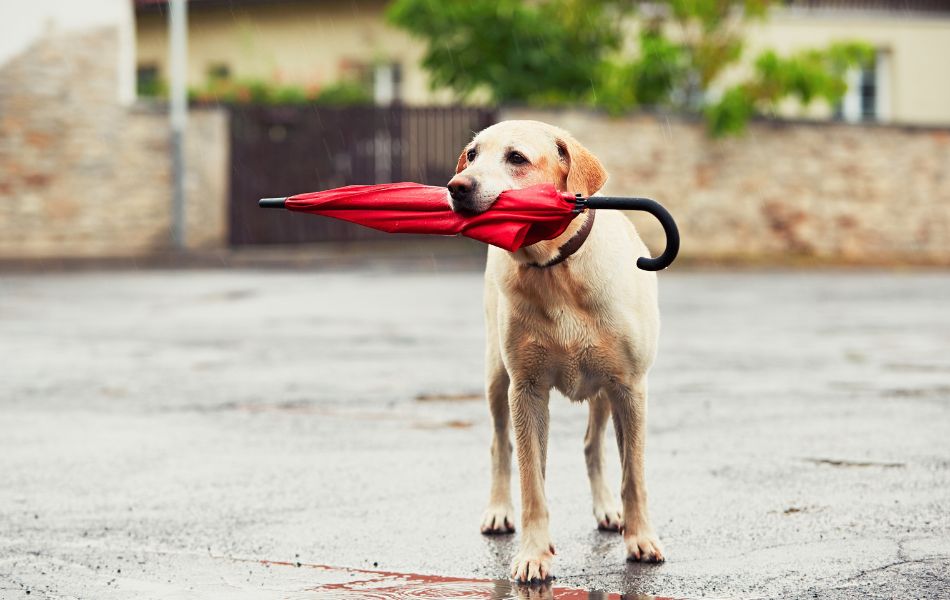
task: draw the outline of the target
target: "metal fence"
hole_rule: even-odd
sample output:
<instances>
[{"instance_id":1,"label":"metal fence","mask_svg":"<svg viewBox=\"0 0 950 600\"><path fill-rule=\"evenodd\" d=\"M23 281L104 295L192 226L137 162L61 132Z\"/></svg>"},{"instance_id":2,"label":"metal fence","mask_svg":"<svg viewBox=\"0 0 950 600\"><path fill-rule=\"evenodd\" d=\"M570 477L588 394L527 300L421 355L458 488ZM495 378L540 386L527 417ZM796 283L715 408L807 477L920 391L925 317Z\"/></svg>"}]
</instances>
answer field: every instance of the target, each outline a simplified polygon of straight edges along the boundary
<instances>
[{"instance_id":1,"label":"metal fence","mask_svg":"<svg viewBox=\"0 0 950 600\"><path fill-rule=\"evenodd\" d=\"M257 200L262 197L284 196L348 185L409 181L443 186L454 172L459 152L474 133L496 121L494 112L486 109L462 107L417 108L391 107L234 106L231 113L230 241L232 245L377 239L385 234L336 220L257 209Z\"/></svg>"}]
</instances>

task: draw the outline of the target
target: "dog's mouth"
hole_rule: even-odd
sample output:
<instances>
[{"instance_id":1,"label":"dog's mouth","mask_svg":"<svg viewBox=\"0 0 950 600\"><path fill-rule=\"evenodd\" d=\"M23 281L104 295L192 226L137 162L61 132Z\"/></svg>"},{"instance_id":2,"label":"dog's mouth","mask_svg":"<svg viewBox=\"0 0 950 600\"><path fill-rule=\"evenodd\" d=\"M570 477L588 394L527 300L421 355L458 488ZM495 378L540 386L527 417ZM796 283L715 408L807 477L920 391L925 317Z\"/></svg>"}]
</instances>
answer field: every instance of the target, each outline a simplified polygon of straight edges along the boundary
<instances>
[{"instance_id":1,"label":"dog's mouth","mask_svg":"<svg viewBox=\"0 0 950 600\"><path fill-rule=\"evenodd\" d=\"M494 195L486 191L477 178L460 175L456 175L447 185L449 205L455 213L465 216L471 216L485 212L493 203L497 194Z\"/></svg>"},{"instance_id":2,"label":"dog's mouth","mask_svg":"<svg viewBox=\"0 0 950 600\"><path fill-rule=\"evenodd\" d=\"M462 216L474 216L485 212L491 205L491 201L482 201L481 199L463 198L456 198L450 195L449 198L449 205L452 211Z\"/></svg>"}]
</instances>

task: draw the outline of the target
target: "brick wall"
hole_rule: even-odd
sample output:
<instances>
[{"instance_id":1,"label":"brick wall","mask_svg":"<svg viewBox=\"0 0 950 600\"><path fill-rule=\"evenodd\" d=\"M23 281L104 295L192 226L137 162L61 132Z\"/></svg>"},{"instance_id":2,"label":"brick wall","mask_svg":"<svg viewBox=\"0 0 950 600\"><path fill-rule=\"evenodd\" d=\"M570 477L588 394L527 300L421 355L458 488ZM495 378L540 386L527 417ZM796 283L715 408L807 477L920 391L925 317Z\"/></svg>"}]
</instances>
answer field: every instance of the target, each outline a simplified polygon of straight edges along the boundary
<instances>
[{"instance_id":1,"label":"brick wall","mask_svg":"<svg viewBox=\"0 0 950 600\"><path fill-rule=\"evenodd\" d=\"M650 196L664 203L675 216L682 232L681 256L698 259L782 262L803 259L850 263L891 264L897 263L950 264L950 129L769 122L754 122L745 137L720 140L708 139L701 122L647 115L616 118L580 111L518 110L503 110L503 119L526 118L549 122L569 130L601 159L611 175L604 193ZM636 217L634 221L652 249L659 247L663 233L650 217Z\"/></svg>"},{"instance_id":2,"label":"brick wall","mask_svg":"<svg viewBox=\"0 0 950 600\"><path fill-rule=\"evenodd\" d=\"M159 107L125 106L118 103L116 57L118 50L118 28L105 27L74 32L48 32L15 58L0 66L0 258L141 255L170 247L170 139L165 111ZM225 112L211 109L192 112L188 134L188 245L193 248L222 245L226 239L226 197L228 133Z\"/></svg>"}]
</instances>

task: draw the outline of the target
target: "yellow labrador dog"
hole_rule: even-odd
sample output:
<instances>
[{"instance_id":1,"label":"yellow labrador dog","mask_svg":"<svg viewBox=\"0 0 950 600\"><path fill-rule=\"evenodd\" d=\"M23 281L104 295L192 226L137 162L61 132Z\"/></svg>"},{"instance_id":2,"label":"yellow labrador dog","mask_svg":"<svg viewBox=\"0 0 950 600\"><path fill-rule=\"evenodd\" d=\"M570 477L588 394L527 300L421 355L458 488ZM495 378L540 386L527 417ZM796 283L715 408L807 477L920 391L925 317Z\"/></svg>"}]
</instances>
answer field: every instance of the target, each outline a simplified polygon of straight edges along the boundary
<instances>
[{"instance_id":1,"label":"yellow labrador dog","mask_svg":"<svg viewBox=\"0 0 950 600\"><path fill-rule=\"evenodd\" d=\"M665 559L648 515L644 470L647 400L647 375L655 356L659 327L656 274L638 269L634 261L648 252L629 219L619 211L584 211L559 238L541 242L512 253L490 246L485 277L485 298L487 337L486 390L494 427L490 500L481 525L483 534L514 532L514 511L510 492L511 454L509 423L513 424L519 464L522 505L522 540L511 569L513 579L524 582L549 579L554 552L544 491L549 413L549 391L555 387L573 401L588 401L589 418L584 447L595 518L600 529L622 531L628 560L659 562ZM480 132L462 152L448 188L453 211L476 214L489 208L500 192L550 182L562 190L590 196L600 190L608 176L597 158L561 129L536 121L503 121ZM621 506L616 503L603 477L604 431L612 414L622 463Z\"/></svg>"}]
</instances>

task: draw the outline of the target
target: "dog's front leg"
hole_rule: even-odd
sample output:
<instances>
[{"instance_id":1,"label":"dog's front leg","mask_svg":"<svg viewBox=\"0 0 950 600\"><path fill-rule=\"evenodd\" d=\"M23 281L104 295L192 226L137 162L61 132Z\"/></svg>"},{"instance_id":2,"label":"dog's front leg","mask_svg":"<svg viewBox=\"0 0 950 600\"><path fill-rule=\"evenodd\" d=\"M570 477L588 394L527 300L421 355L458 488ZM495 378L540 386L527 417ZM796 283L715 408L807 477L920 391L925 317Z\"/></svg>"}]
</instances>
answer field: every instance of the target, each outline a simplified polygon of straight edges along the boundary
<instances>
[{"instance_id":1,"label":"dog's front leg","mask_svg":"<svg viewBox=\"0 0 950 600\"><path fill-rule=\"evenodd\" d=\"M522 505L522 537L520 547L512 565L512 578L521 582L542 581L551 577L551 567L554 551L549 532L549 518L544 491L549 414L548 399L550 390L533 382L518 381L513 375L509 391L510 406L518 456Z\"/></svg>"},{"instance_id":2,"label":"dog's front leg","mask_svg":"<svg viewBox=\"0 0 950 600\"><path fill-rule=\"evenodd\" d=\"M482 517L481 532L485 534L510 533L514 532L514 510L512 505L510 484L511 476L511 456L512 450L509 431L510 411L508 394L510 382L499 355L491 351L491 341L488 356L488 362L486 391L493 424L493 439L491 449L491 489L489 503Z\"/></svg>"},{"instance_id":3,"label":"dog's front leg","mask_svg":"<svg viewBox=\"0 0 950 600\"><path fill-rule=\"evenodd\" d=\"M645 379L641 378L625 384L618 384L611 395L611 407L621 460L622 472L621 492L623 508L623 534L627 552L627 559L633 561L662 562L664 557L659 541L651 525L647 508L647 494L644 475L644 458L646 431L647 388Z\"/></svg>"}]
</instances>

